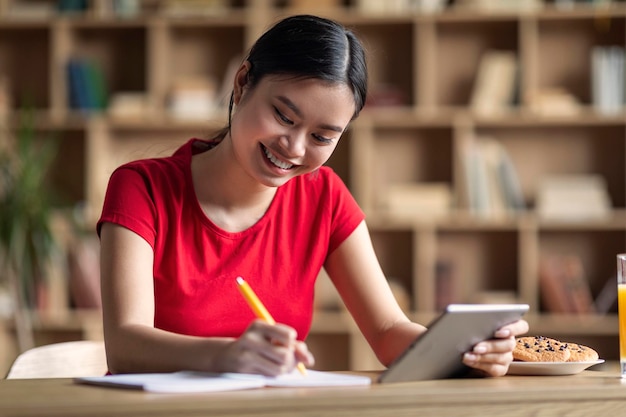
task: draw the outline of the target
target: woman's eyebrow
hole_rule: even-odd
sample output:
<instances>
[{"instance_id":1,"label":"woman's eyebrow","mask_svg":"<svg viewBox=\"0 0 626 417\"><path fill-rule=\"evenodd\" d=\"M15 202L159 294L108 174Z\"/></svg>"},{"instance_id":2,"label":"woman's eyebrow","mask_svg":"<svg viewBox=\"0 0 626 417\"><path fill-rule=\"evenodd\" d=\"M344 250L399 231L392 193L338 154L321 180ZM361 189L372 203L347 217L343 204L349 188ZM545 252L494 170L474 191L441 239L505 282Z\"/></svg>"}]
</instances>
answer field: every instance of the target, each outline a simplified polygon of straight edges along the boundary
<instances>
[{"instance_id":1,"label":"woman's eyebrow","mask_svg":"<svg viewBox=\"0 0 626 417\"><path fill-rule=\"evenodd\" d=\"M284 104L295 113L298 117L303 118L303 115L299 108L290 100L284 96L279 96L276 98ZM321 129L333 131L340 133L342 133L343 129L337 126L325 124L318 125Z\"/></svg>"}]
</instances>

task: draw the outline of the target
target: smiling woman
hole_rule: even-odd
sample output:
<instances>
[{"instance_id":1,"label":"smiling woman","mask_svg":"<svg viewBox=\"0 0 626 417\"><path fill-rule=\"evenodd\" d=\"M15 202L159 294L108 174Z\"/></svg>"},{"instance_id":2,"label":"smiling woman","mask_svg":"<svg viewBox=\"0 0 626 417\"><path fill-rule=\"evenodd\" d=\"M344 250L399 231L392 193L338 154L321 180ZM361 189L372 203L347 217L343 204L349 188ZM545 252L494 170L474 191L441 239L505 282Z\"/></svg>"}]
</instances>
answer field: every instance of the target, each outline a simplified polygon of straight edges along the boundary
<instances>
[{"instance_id":1,"label":"smiling woman","mask_svg":"<svg viewBox=\"0 0 626 417\"><path fill-rule=\"evenodd\" d=\"M278 187L295 176L309 173L316 170L328 160L335 148L342 133L352 118L355 110L354 99L349 87L343 84L331 87L324 82L317 79L295 79L282 76L267 76L253 88L246 83L249 64L243 64L235 79L234 101L237 106L233 114L227 145L231 146L241 165L252 181L271 187ZM214 154L214 162L225 161L218 148ZM224 146L222 151L226 151L228 146ZM261 152L256 151L260 147Z\"/></svg>"},{"instance_id":2,"label":"smiling woman","mask_svg":"<svg viewBox=\"0 0 626 417\"><path fill-rule=\"evenodd\" d=\"M311 326L315 281L323 266L379 359L387 365L426 329L409 321L396 302L375 256L363 213L340 178L325 164L351 120L359 115L367 95L367 70L363 47L352 32L333 21L313 16L291 16L277 23L257 40L235 74L227 126L207 140L191 139L170 157L130 162L112 173L98 229L101 240L101 272L105 341L109 367L112 373L190 370L242 372L276 375L292 371L298 362L310 368L315 362L304 342ZM510 364L515 335L527 331L527 323L520 321L501 330L496 339L478 343L465 362L490 375L503 375ZM250 283L278 324L256 320L239 294L236 283L238 275Z\"/></svg>"}]
</instances>

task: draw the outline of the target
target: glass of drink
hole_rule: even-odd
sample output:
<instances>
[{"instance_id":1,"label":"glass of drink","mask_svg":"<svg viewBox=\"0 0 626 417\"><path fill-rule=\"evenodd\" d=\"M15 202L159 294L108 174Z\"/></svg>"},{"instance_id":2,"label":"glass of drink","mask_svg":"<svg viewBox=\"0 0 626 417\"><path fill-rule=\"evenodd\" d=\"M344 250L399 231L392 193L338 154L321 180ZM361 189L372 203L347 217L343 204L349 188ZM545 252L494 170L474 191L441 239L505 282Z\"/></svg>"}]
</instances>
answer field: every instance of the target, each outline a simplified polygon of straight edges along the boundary
<instances>
[{"instance_id":1,"label":"glass of drink","mask_svg":"<svg viewBox=\"0 0 626 417\"><path fill-rule=\"evenodd\" d=\"M618 296L618 303L619 329L620 351L620 363L621 377L626 379L626 253L617 255L617 274Z\"/></svg>"}]
</instances>

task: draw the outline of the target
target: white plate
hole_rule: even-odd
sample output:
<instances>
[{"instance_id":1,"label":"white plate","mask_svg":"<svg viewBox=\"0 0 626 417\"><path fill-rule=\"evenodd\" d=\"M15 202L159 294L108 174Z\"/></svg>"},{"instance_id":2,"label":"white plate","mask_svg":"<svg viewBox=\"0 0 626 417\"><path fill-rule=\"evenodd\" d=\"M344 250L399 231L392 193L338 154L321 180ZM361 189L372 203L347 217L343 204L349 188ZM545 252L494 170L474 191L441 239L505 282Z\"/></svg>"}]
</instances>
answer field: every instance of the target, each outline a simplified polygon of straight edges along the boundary
<instances>
[{"instance_id":1,"label":"white plate","mask_svg":"<svg viewBox=\"0 0 626 417\"><path fill-rule=\"evenodd\" d=\"M507 375L543 375L548 376L577 374L590 367L597 364L603 363L604 359L599 359L595 361L577 362L527 362L515 361L510 364Z\"/></svg>"}]
</instances>

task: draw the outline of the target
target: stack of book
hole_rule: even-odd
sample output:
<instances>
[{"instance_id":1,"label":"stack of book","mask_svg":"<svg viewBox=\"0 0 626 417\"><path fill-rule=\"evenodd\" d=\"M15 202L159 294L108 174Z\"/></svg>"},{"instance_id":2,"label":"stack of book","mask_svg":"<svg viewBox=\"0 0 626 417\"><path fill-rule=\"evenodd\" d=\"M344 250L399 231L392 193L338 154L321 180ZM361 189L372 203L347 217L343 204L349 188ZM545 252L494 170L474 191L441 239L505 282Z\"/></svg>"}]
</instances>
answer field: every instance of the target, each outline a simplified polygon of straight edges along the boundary
<instances>
[{"instance_id":1,"label":"stack of book","mask_svg":"<svg viewBox=\"0 0 626 417\"><path fill-rule=\"evenodd\" d=\"M434 219L448 216L452 206L452 191L450 185L446 183L418 183L404 182L402 183L393 183L388 186L386 200L388 210L395 218L416 219Z\"/></svg>"},{"instance_id":2,"label":"stack of book","mask_svg":"<svg viewBox=\"0 0 626 417\"><path fill-rule=\"evenodd\" d=\"M580 221L606 218L611 214L612 204L607 187L606 181L601 175L562 175L544 177L540 183L537 195L537 213L541 219L553 221Z\"/></svg>"},{"instance_id":3,"label":"stack of book","mask_svg":"<svg viewBox=\"0 0 626 417\"><path fill-rule=\"evenodd\" d=\"M468 139L462 155L465 179L464 187L465 204L470 213L478 217L487 218L505 217L517 214L521 210L525 209L526 205L517 171L509 154L501 143L490 137L473 137Z\"/></svg>"},{"instance_id":4,"label":"stack of book","mask_svg":"<svg viewBox=\"0 0 626 417\"><path fill-rule=\"evenodd\" d=\"M212 77L208 76L204 77L180 77L175 80L169 95L169 111L171 116L177 119L205 119L211 116L217 109L216 83Z\"/></svg>"},{"instance_id":5,"label":"stack of book","mask_svg":"<svg viewBox=\"0 0 626 417\"><path fill-rule=\"evenodd\" d=\"M578 314L590 314L596 311L594 302L581 260L577 256L571 255L554 255L544 257L540 265L539 276L543 307L547 311L553 313Z\"/></svg>"},{"instance_id":6,"label":"stack of book","mask_svg":"<svg viewBox=\"0 0 626 417\"><path fill-rule=\"evenodd\" d=\"M74 109L82 111L101 111L107 107L107 96L105 80L101 69L93 60L86 58L71 58L67 64L67 72L68 80L70 105Z\"/></svg>"}]
</instances>

